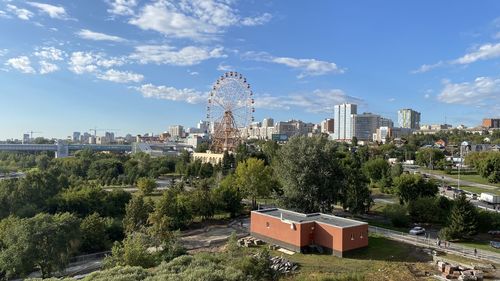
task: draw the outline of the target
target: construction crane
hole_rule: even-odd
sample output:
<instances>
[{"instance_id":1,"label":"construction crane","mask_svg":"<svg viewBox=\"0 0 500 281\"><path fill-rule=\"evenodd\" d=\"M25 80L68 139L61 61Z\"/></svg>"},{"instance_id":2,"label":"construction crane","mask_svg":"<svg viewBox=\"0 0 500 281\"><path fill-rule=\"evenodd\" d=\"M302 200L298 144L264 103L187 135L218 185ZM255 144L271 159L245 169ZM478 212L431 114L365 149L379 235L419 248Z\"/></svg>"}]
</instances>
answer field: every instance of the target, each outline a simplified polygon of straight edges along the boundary
<instances>
[{"instance_id":1,"label":"construction crane","mask_svg":"<svg viewBox=\"0 0 500 281\"><path fill-rule=\"evenodd\" d=\"M30 134L30 139L33 139L33 134L38 134L43 132L29 131L25 134Z\"/></svg>"},{"instance_id":2,"label":"construction crane","mask_svg":"<svg viewBox=\"0 0 500 281\"><path fill-rule=\"evenodd\" d=\"M111 132L115 131L119 131L119 129L103 129L95 127L88 130L91 132L93 131L94 132L93 136L96 137L97 135L97 131L111 131Z\"/></svg>"}]
</instances>

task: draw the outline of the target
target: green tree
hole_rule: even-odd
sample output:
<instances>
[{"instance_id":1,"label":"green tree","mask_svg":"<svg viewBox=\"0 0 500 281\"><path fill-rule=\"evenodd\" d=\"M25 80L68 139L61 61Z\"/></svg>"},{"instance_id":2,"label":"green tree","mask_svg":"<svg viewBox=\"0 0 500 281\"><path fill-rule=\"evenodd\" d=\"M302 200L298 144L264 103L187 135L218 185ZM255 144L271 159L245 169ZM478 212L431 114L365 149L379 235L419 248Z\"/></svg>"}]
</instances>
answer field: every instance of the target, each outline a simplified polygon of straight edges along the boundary
<instances>
[{"instance_id":1,"label":"green tree","mask_svg":"<svg viewBox=\"0 0 500 281\"><path fill-rule=\"evenodd\" d=\"M344 209L354 214L364 213L368 211L372 203L371 194L367 184L368 181L364 175L358 172L361 170L361 163L359 157L355 154L347 154L347 157L342 160L342 165L344 176L344 181L342 193L342 205Z\"/></svg>"},{"instance_id":2,"label":"green tree","mask_svg":"<svg viewBox=\"0 0 500 281\"><path fill-rule=\"evenodd\" d=\"M490 152L484 159L479 161L478 170L481 176L488 179L489 182L494 183L499 183L500 181L500 152Z\"/></svg>"},{"instance_id":3,"label":"green tree","mask_svg":"<svg viewBox=\"0 0 500 281\"><path fill-rule=\"evenodd\" d=\"M409 224L409 218L407 214L407 210L406 206L402 205L394 204L389 204L383 209L384 216L388 217L391 221L392 225L396 227L407 227Z\"/></svg>"},{"instance_id":4,"label":"green tree","mask_svg":"<svg viewBox=\"0 0 500 281\"><path fill-rule=\"evenodd\" d=\"M217 204L216 208L221 211L229 212L231 217L235 217L238 213L239 214L242 208L242 204L241 203L242 197L241 193L238 188L236 182L234 175L228 175L221 181L219 186L213 190L215 203Z\"/></svg>"},{"instance_id":5,"label":"green tree","mask_svg":"<svg viewBox=\"0 0 500 281\"><path fill-rule=\"evenodd\" d=\"M363 170L365 174L370 180L373 183L381 181L384 178L389 178L390 165L389 165L387 161L382 158L374 158L376 159L371 159L364 163L363 166Z\"/></svg>"},{"instance_id":6,"label":"green tree","mask_svg":"<svg viewBox=\"0 0 500 281\"><path fill-rule=\"evenodd\" d=\"M81 236L80 251L82 252L89 253L96 252L108 249L110 242L106 230L106 219L101 217L98 213L94 213L84 218L80 224Z\"/></svg>"},{"instance_id":7,"label":"green tree","mask_svg":"<svg viewBox=\"0 0 500 281\"><path fill-rule=\"evenodd\" d=\"M398 177L402 174L404 170L403 167L401 163L395 163L390 169L390 173L392 178Z\"/></svg>"},{"instance_id":8,"label":"green tree","mask_svg":"<svg viewBox=\"0 0 500 281\"><path fill-rule=\"evenodd\" d=\"M147 225L149 214L153 211L153 207L151 202L145 201L143 195L134 195L125 208L125 216L123 220L124 229L126 233L131 233L139 230Z\"/></svg>"},{"instance_id":9,"label":"green tree","mask_svg":"<svg viewBox=\"0 0 500 281\"><path fill-rule=\"evenodd\" d=\"M194 215L201 216L203 220L214 217L215 212L216 208L216 204L213 195L211 191L211 183L207 180L201 180L198 184L197 188L190 193L191 203L191 209Z\"/></svg>"},{"instance_id":10,"label":"green tree","mask_svg":"<svg viewBox=\"0 0 500 281\"><path fill-rule=\"evenodd\" d=\"M433 180L426 181L421 175L417 174L403 174L394 180L394 184L396 192L399 197L400 204L407 203L421 197L433 197L437 194L438 190L437 184Z\"/></svg>"},{"instance_id":11,"label":"green tree","mask_svg":"<svg viewBox=\"0 0 500 281\"><path fill-rule=\"evenodd\" d=\"M264 161L256 158L249 158L246 160L238 164L235 173L235 182L242 192L243 196L251 200L253 209L257 209L257 198L267 197L271 193L274 182L272 176L272 172L270 167L265 165Z\"/></svg>"},{"instance_id":12,"label":"green tree","mask_svg":"<svg viewBox=\"0 0 500 281\"><path fill-rule=\"evenodd\" d=\"M419 150L416 154L416 161L418 165L424 166L428 167L432 169L436 166L439 161L445 158L444 154L441 150L432 148L424 148Z\"/></svg>"},{"instance_id":13,"label":"green tree","mask_svg":"<svg viewBox=\"0 0 500 281\"><path fill-rule=\"evenodd\" d=\"M275 175L282 187L283 194L280 198L283 205L288 208L303 212L330 212L334 204L339 201L344 175L340 167L340 162L338 158L336 145L323 136L317 136L315 137L294 137L289 140L288 143L282 146L277 155L274 167Z\"/></svg>"},{"instance_id":14,"label":"green tree","mask_svg":"<svg viewBox=\"0 0 500 281\"><path fill-rule=\"evenodd\" d=\"M148 251L150 244L148 243L149 239L148 236L140 232L135 232L124 239L122 243L116 242L115 243L112 248L112 253L110 257L106 259L104 263L107 267L122 266L139 266L145 268L149 268L154 266L158 264L159 262L154 254Z\"/></svg>"},{"instance_id":15,"label":"green tree","mask_svg":"<svg viewBox=\"0 0 500 281\"><path fill-rule=\"evenodd\" d=\"M156 203L154 210L150 215L148 221L152 224L163 224L168 223L168 230L176 230L184 228L190 223L193 217L193 212L191 208L191 199L189 195L177 188L172 188L165 191L160 199Z\"/></svg>"},{"instance_id":16,"label":"green tree","mask_svg":"<svg viewBox=\"0 0 500 281\"><path fill-rule=\"evenodd\" d=\"M52 215L41 213L34 217L25 219L14 218L12 217L2 222L2 226L0 226L0 244L2 248L0 252L0 272L4 272L7 277L23 276L31 272L35 267L40 269L43 278L50 277L52 273L63 268L68 264L69 258L76 250L76 247L79 236L79 220L74 216L68 213Z\"/></svg>"},{"instance_id":17,"label":"green tree","mask_svg":"<svg viewBox=\"0 0 500 281\"><path fill-rule=\"evenodd\" d=\"M146 177L142 177L137 180L137 187L142 194L147 195L151 194L157 186L156 182L154 178Z\"/></svg>"},{"instance_id":18,"label":"green tree","mask_svg":"<svg viewBox=\"0 0 500 281\"><path fill-rule=\"evenodd\" d=\"M478 220L478 216L476 207L466 199L465 195L462 194L460 197L455 200L454 205L451 211L450 218L450 222L448 227L449 231L449 235L454 239L470 239L472 235L477 233Z\"/></svg>"}]
</instances>

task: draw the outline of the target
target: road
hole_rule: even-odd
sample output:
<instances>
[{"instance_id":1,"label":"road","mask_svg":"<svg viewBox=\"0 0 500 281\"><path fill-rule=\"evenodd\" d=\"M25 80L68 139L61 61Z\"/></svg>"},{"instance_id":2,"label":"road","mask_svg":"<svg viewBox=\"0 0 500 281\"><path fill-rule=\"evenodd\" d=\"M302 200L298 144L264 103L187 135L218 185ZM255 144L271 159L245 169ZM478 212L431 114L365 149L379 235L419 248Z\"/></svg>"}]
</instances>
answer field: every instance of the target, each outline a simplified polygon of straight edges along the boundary
<instances>
[{"instance_id":1,"label":"road","mask_svg":"<svg viewBox=\"0 0 500 281\"><path fill-rule=\"evenodd\" d=\"M429 176L433 178L437 179L441 181L443 180L447 182L450 182L455 185L458 185L458 179L456 179L452 177L446 175L434 174L428 171L423 172L421 169L421 173ZM483 184L477 183L475 182L465 181L461 179L460 181L460 185L465 186L469 186L486 189L490 190L494 190L498 188L499 187Z\"/></svg>"}]
</instances>

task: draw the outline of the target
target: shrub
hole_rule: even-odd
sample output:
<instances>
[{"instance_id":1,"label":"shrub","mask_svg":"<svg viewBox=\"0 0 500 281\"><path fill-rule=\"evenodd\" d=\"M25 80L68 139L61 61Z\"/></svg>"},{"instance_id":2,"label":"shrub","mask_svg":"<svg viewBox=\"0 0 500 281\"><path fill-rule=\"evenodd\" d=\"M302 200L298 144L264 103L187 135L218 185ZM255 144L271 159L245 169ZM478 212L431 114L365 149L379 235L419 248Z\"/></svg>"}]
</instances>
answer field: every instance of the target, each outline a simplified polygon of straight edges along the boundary
<instances>
[{"instance_id":1,"label":"shrub","mask_svg":"<svg viewBox=\"0 0 500 281\"><path fill-rule=\"evenodd\" d=\"M407 215L407 209L405 206L396 204L390 204L385 207L383 213L384 211L384 215L390 219L393 226L398 227L407 227L409 224L409 218Z\"/></svg>"}]
</instances>

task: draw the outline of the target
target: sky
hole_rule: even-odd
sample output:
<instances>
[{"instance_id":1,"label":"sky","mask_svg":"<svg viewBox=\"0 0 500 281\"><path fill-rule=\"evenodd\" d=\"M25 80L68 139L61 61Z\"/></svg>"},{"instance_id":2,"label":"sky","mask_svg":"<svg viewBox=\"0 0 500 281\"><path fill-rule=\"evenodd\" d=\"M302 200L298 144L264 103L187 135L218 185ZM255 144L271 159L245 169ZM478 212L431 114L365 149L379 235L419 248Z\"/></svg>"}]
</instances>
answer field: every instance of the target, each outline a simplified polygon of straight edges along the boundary
<instances>
[{"instance_id":1,"label":"sky","mask_svg":"<svg viewBox=\"0 0 500 281\"><path fill-rule=\"evenodd\" d=\"M174 0L142 0L30 1L0 0L0 139L19 138L28 131L36 131L35 136L64 138L74 131L88 132L90 128L113 129L118 135L166 132L170 125L179 124L189 127L206 118L207 96L216 80L227 71L237 71L246 78L254 94L256 121L270 116L276 121L294 119L317 123L332 117L334 105L344 102L358 103L358 112L373 112L397 121L397 109L410 108L421 112L421 124L479 125L483 118L500 116L500 0L471 1L396 1L344 1Z\"/></svg>"}]
</instances>

